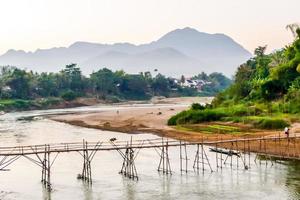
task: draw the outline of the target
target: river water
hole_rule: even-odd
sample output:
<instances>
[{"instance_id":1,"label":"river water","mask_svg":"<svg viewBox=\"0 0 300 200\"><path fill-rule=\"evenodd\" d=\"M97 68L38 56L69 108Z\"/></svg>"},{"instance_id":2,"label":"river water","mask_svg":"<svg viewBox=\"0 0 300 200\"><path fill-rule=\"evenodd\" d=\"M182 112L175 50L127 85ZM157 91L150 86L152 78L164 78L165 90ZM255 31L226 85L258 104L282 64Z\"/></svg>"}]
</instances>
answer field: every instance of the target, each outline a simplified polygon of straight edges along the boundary
<instances>
[{"instance_id":1,"label":"river water","mask_svg":"<svg viewBox=\"0 0 300 200\"><path fill-rule=\"evenodd\" d=\"M179 147L174 147L169 149L171 166L174 172L171 176L162 174L157 171L159 157L156 151L152 149L141 150L136 160L136 165L140 181L132 181L118 174L122 164L122 159L118 152L110 151L97 153L92 163L93 184L91 188L75 177L82 171L82 157L77 153L70 153L60 154L51 168L51 179L53 190L50 194L44 190L40 181L41 177L41 169L25 158L21 158L9 167L10 171L0 171L0 199L26 199L30 200L41 199L56 199L60 200L75 199L124 199L128 200L141 199L145 200L164 199L182 199L186 200L201 199L273 199L300 199L300 163L285 162L271 166L271 163L254 164L254 155L251 155L251 168L247 170L226 167L216 171L215 156L206 149L214 172L206 171L199 174L192 171L192 164L195 153L195 147L188 147L189 163L189 172L181 174L179 168ZM10 113L0 116L0 146L12 146L30 144L36 144L70 142L80 142L84 139L88 141L107 141L114 136L119 140L129 140L131 136L135 139L153 139L159 137L151 134L137 134L133 135L78 127L49 120L43 115L92 111L98 111L109 109L130 109L130 106L111 107L107 106L97 106L69 109L20 112ZM146 107L155 105L135 105L141 107Z\"/></svg>"}]
</instances>

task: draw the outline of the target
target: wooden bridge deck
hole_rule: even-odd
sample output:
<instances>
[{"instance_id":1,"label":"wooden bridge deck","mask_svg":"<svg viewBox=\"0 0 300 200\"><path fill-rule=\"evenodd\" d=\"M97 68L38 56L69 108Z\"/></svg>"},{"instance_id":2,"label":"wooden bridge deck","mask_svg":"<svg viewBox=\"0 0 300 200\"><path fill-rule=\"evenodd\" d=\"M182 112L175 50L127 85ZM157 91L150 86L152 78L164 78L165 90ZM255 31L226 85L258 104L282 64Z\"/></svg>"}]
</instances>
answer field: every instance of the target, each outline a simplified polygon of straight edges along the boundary
<instances>
[{"instance_id":1,"label":"wooden bridge deck","mask_svg":"<svg viewBox=\"0 0 300 200\"><path fill-rule=\"evenodd\" d=\"M159 148L169 146L167 147L172 147L181 146L182 142L177 140L171 139L164 139L163 142L161 138L157 139L153 139L125 141L110 141L104 142L100 141L96 142L84 142L84 145L82 142L64 143L59 143L32 145L28 145L5 147L0 147L0 156L19 156L36 154L53 153L73 152L90 151L101 151L122 150L127 149L130 144L130 148L136 149ZM222 146L223 144L227 144L235 142L243 143L244 142L256 142L265 141L263 142L278 141L296 140L300 139L300 136L293 136L288 138L284 137L277 137L271 137L249 138L241 139L221 140L213 141L191 142L185 142L184 145L193 145L200 144L198 145L216 146L214 145Z\"/></svg>"},{"instance_id":2,"label":"wooden bridge deck","mask_svg":"<svg viewBox=\"0 0 300 200\"><path fill-rule=\"evenodd\" d=\"M196 153L194 157L193 168L198 173L200 169L204 170L207 169L214 172L210 163L215 157L208 157L204 146L211 146L210 150L215 154L216 169L224 167L226 162L230 162L230 167L234 166L232 156L236 157L236 164L237 168L242 167L246 170L250 169L251 161L250 152L256 153L255 162L258 155L262 155L273 164L273 160L271 156L276 156L278 158L291 158L296 160L300 160L300 136L288 137L279 137L269 137L251 138L228 140L207 141L195 142L184 142L172 139L165 139L163 138L147 140L135 140L125 141L118 141L112 138L108 141L90 142L85 141L81 142L67 143L60 143L33 145L28 145L8 147L0 147L0 171L8 171L7 167L12 164L21 157L25 158L42 168L42 183L50 192L52 187L50 181L51 167L59 154L67 152L78 152L83 158L83 168L82 173L77 176L77 178L92 184L91 163L95 155L99 151L117 151L123 159L121 171L119 173L131 179L138 179L137 170L135 164L135 160L140 150L152 148L156 150L160 158L159 165L157 170L165 174L172 174L169 156L168 152L170 147L180 147L180 171L188 173L188 163L187 146L195 145L196 149ZM52 153L56 154L52 159ZM240 161L243 165L238 165Z\"/></svg>"}]
</instances>

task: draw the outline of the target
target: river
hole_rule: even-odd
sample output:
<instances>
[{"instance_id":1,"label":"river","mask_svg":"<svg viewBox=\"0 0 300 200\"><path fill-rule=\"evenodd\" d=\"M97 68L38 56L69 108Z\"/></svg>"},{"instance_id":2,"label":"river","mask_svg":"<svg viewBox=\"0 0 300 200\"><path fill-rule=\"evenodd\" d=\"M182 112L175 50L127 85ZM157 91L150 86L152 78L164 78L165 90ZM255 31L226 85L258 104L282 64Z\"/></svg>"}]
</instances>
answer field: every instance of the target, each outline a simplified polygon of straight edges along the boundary
<instances>
[{"instance_id":1,"label":"river","mask_svg":"<svg viewBox=\"0 0 300 200\"><path fill-rule=\"evenodd\" d=\"M252 164L249 170L238 169L227 167L216 171L214 154L207 152L215 172L212 173L208 171L198 174L192 170L192 164L195 153L195 147L188 147L189 163L189 172L181 174L179 168L179 148L172 147L170 151L171 167L174 172L171 176L158 173L157 169L159 158L156 151L149 149L141 150L136 160L136 165L140 181L132 181L118 174L122 164L122 159L118 152L98 152L92 163L93 186L91 187L76 179L77 174L82 171L82 157L77 153L71 153L59 154L51 169L51 179L53 190L50 194L44 190L40 181L41 175L41 169L25 158L21 158L9 167L10 171L0 171L0 199L8 200L23 199L33 200L38 199L52 199L56 200L79 199L123 199L128 200L141 199L145 200L164 199L221 199L225 200L234 199L300 199L300 168L299 163L285 162L271 166L271 163L254 165L254 155L251 155ZM112 136L120 140L129 140L131 136L135 139L153 139L159 137L151 134L137 134L133 135L78 127L62 123L52 121L43 116L47 115L78 112L97 111L117 108L108 106L81 107L80 108L8 113L0 117L0 146L12 146L30 144L36 144L70 142L79 142L84 139L88 141L108 141ZM117 109L130 109L130 106L119 106ZM142 107L155 106L153 105L134 105Z\"/></svg>"}]
</instances>

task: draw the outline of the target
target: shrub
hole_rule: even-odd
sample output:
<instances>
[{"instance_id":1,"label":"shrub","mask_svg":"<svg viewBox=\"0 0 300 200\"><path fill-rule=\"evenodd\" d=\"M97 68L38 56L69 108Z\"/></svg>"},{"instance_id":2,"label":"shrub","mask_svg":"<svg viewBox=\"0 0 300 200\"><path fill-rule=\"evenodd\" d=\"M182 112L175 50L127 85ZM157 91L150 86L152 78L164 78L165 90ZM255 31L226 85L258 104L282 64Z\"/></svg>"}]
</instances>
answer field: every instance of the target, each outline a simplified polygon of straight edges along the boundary
<instances>
[{"instance_id":1,"label":"shrub","mask_svg":"<svg viewBox=\"0 0 300 200\"><path fill-rule=\"evenodd\" d=\"M17 99L16 101L15 99L14 106L15 107L18 109L27 109L31 106L31 102L27 100L25 100Z\"/></svg>"},{"instance_id":2,"label":"shrub","mask_svg":"<svg viewBox=\"0 0 300 200\"><path fill-rule=\"evenodd\" d=\"M75 92L71 91L67 91L63 93L62 94L61 96L64 100L69 101L76 99L77 96Z\"/></svg>"},{"instance_id":3,"label":"shrub","mask_svg":"<svg viewBox=\"0 0 300 200\"><path fill-rule=\"evenodd\" d=\"M181 117L185 116L188 111L183 111L171 117L168 121L168 125L173 126L173 125L177 125L177 120Z\"/></svg>"},{"instance_id":4,"label":"shrub","mask_svg":"<svg viewBox=\"0 0 300 200\"><path fill-rule=\"evenodd\" d=\"M193 103L191 107L192 110L204 110L205 108L206 107L198 103Z\"/></svg>"},{"instance_id":5,"label":"shrub","mask_svg":"<svg viewBox=\"0 0 300 200\"><path fill-rule=\"evenodd\" d=\"M287 121L280 119L265 118L261 118L263 119L260 119L255 122L254 121L254 126L258 128L267 129L283 129L284 127L288 127L290 125Z\"/></svg>"},{"instance_id":6,"label":"shrub","mask_svg":"<svg viewBox=\"0 0 300 200\"><path fill-rule=\"evenodd\" d=\"M207 122L220 120L228 115L225 112L211 109L206 109L204 110L190 110L181 112L174 116L169 119L168 124L169 125L173 125L190 123L190 124L203 122Z\"/></svg>"}]
</instances>

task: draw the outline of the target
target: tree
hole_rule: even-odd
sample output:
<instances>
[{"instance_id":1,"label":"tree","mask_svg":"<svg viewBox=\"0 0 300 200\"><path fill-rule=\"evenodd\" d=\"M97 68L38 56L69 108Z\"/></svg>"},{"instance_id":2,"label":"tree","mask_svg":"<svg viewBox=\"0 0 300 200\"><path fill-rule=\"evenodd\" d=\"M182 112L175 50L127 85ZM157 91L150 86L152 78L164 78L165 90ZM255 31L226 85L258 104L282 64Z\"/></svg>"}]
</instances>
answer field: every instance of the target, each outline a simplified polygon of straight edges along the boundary
<instances>
[{"instance_id":1,"label":"tree","mask_svg":"<svg viewBox=\"0 0 300 200\"><path fill-rule=\"evenodd\" d=\"M128 97L130 97L136 99L144 99L147 95L149 91L148 88L148 84L145 78L140 74L136 75L126 75L124 78L123 82L120 87L121 91L122 92Z\"/></svg>"},{"instance_id":2,"label":"tree","mask_svg":"<svg viewBox=\"0 0 300 200\"><path fill-rule=\"evenodd\" d=\"M151 86L153 90L155 95L167 95L167 94L170 89L168 83L168 81L166 77L160 74L158 74L154 79L152 84Z\"/></svg>"},{"instance_id":3,"label":"tree","mask_svg":"<svg viewBox=\"0 0 300 200\"><path fill-rule=\"evenodd\" d=\"M182 75L180 80L181 84L184 84L185 83L185 79L184 75Z\"/></svg>"},{"instance_id":4,"label":"tree","mask_svg":"<svg viewBox=\"0 0 300 200\"><path fill-rule=\"evenodd\" d=\"M55 75L52 73L42 73L38 76L37 81L37 90L38 94L44 97L53 96L57 96L59 92L58 89L59 89L57 83Z\"/></svg>"},{"instance_id":5,"label":"tree","mask_svg":"<svg viewBox=\"0 0 300 200\"><path fill-rule=\"evenodd\" d=\"M6 84L9 86L12 91L12 97L15 98L28 99L30 96L30 80L25 70L21 70L16 68L17 69L14 69L10 76L9 76Z\"/></svg>"},{"instance_id":6,"label":"tree","mask_svg":"<svg viewBox=\"0 0 300 200\"><path fill-rule=\"evenodd\" d=\"M65 79L65 83L67 87L68 88L72 90L77 92L81 92L84 88L85 87L82 74L81 75L81 71L79 67L77 67L77 64L69 64L71 65L66 65L65 69L61 71L62 74Z\"/></svg>"},{"instance_id":7,"label":"tree","mask_svg":"<svg viewBox=\"0 0 300 200\"><path fill-rule=\"evenodd\" d=\"M254 53L257 57L261 57L265 55L265 52L267 48L267 45L263 46L261 46L257 47L254 51Z\"/></svg>"},{"instance_id":8,"label":"tree","mask_svg":"<svg viewBox=\"0 0 300 200\"><path fill-rule=\"evenodd\" d=\"M192 79L195 79L207 81L209 80L209 76L204 72L201 72L201 73L193 77Z\"/></svg>"},{"instance_id":9,"label":"tree","mask_svg":"<svg viewBox=\"0 0 300 200\"><path fill-rule=\"evenodd\" d=\"M296 38L298 36L297 33L297 29L299 29L299 24L295 23L291 24L288 24L286 27L287 30L291 31L291 33L292 33L294 38Z\"/></svg>"},{"instance_id":10,"label":"tree","mask_svg":"<svg viewBox=\"0 0 300 200\"><path fill-rule=\"evenodd\" d=\"M98 71L91 74L90 77L92 85L95 91L99 94L100 94L101 98L105 99L108 94L112 94L117 92L117 87L118 83L117 83L115 74L110 70L106 68L103 68ZM119 71L119 77L123 77L123 73Z\"/></svg>"}]
</instances>

